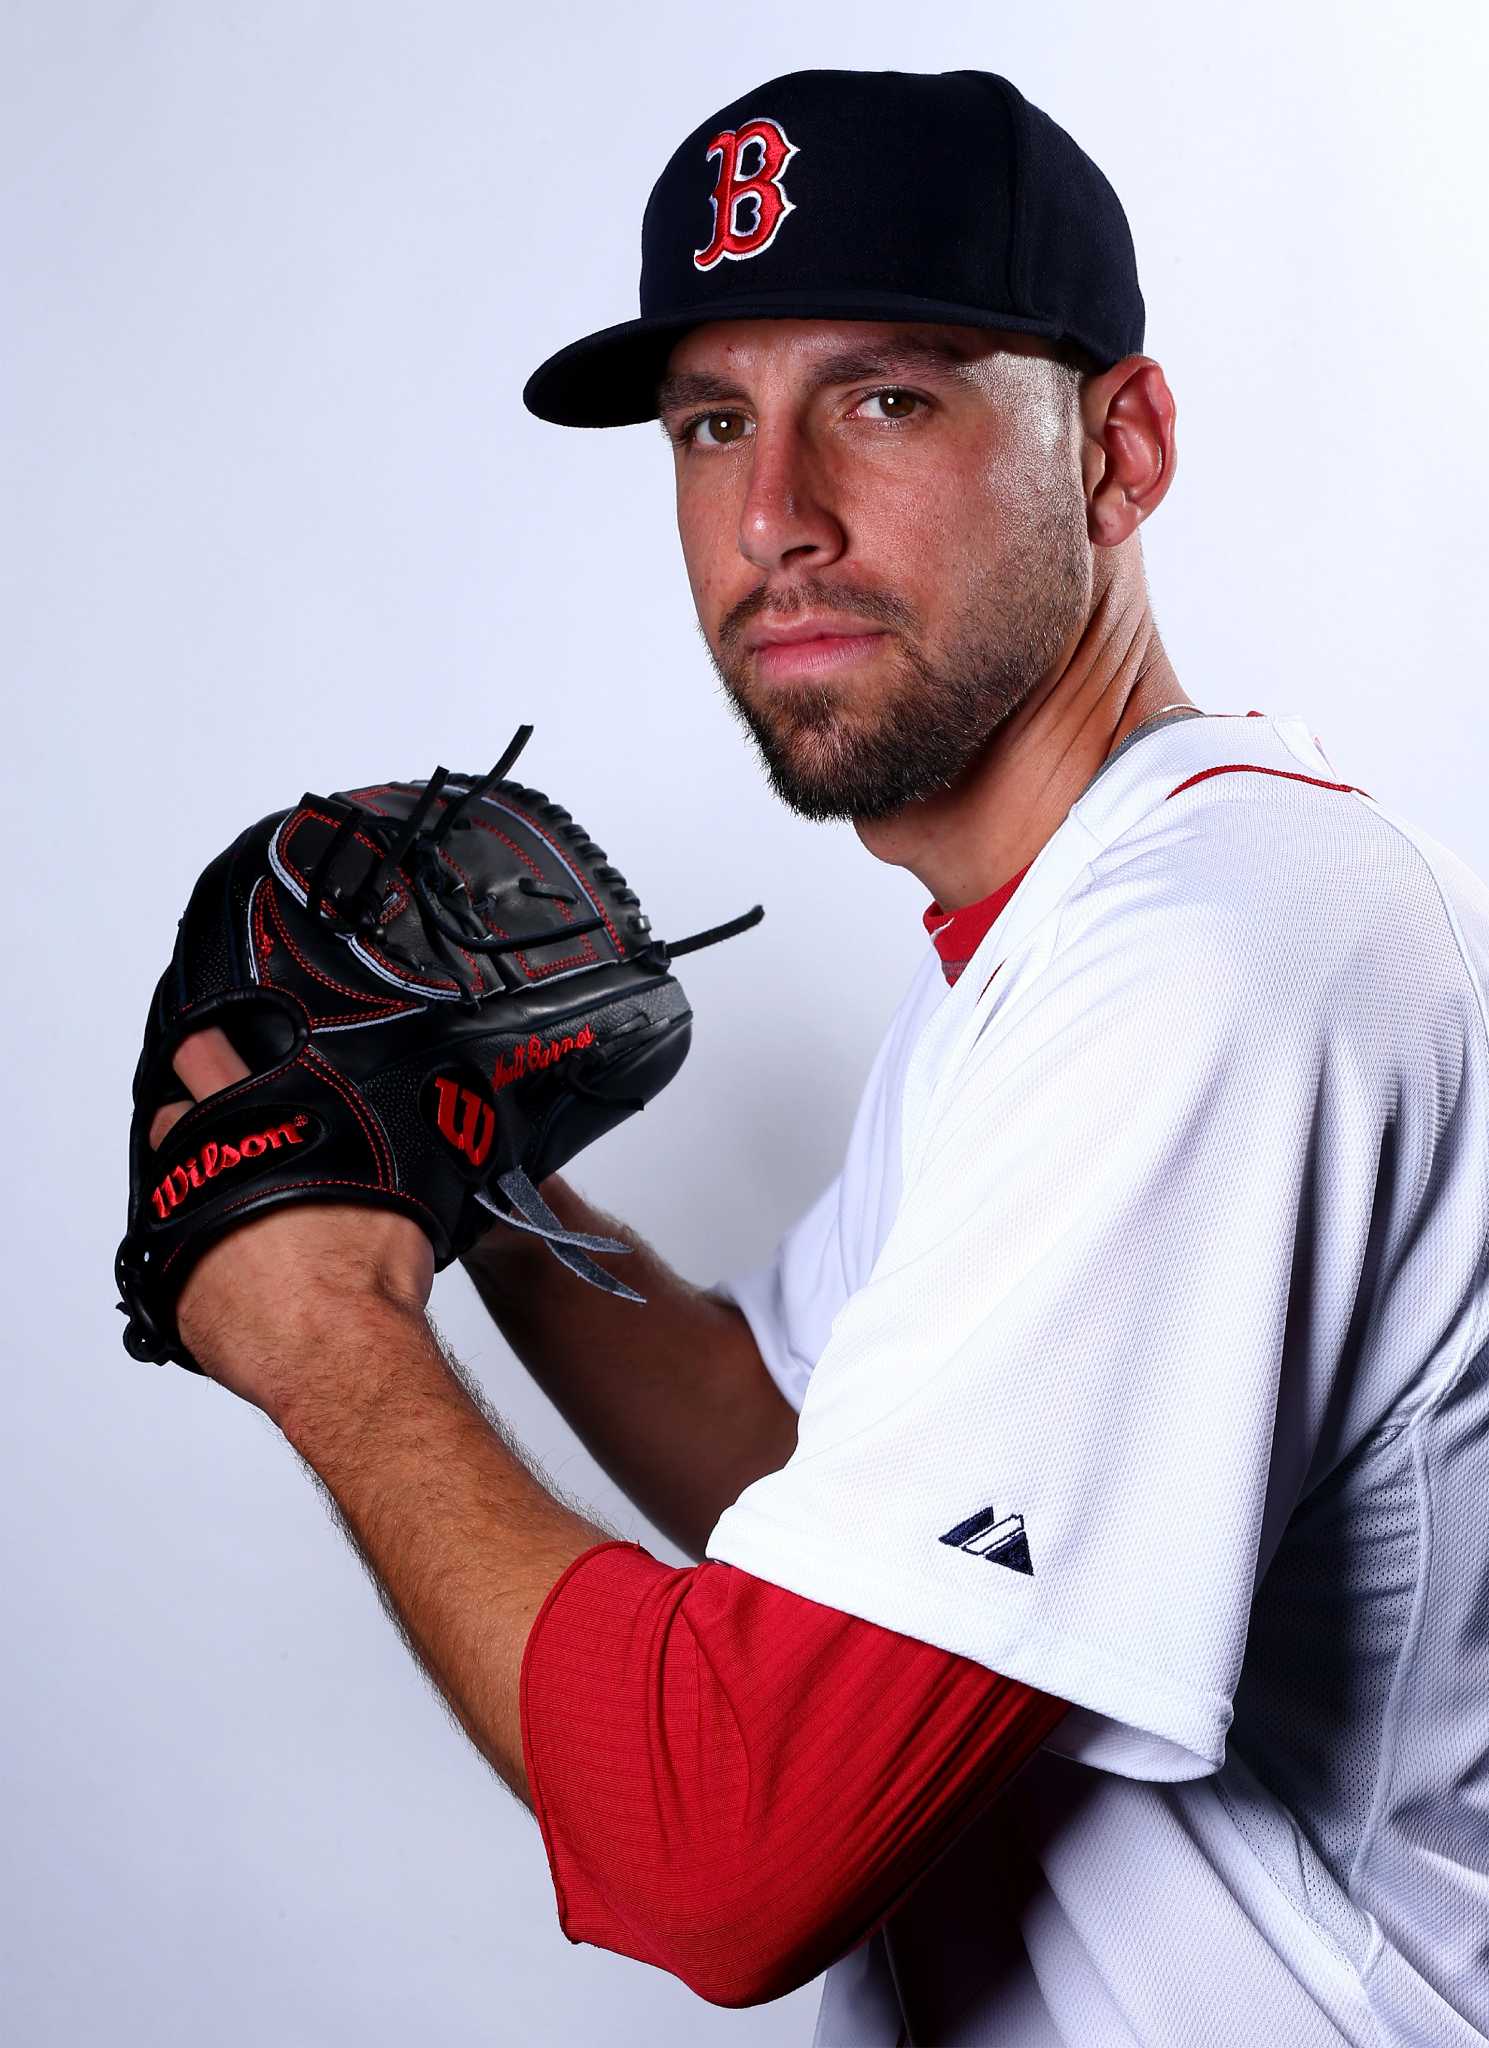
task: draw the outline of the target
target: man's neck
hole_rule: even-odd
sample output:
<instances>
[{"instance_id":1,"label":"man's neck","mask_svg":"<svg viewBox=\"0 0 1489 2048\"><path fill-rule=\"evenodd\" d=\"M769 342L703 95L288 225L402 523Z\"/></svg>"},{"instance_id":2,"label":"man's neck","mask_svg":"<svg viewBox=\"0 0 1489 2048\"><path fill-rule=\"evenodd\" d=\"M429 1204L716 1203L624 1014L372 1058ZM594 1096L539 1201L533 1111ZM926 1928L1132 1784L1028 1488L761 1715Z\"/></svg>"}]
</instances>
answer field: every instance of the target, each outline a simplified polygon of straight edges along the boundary
<instances>
[{"instance_id":1,"label":"man's neck","mask_svg":"<svg viewBox=\"0 0 1489 2048\"><path fill-rule=\"evenodd\" d=\"M1141 722L1166 706L1189 704L1159 640L1144 589L1130 590L1125 604L1121 577L1099 595L1079 642L1054 676L1043 680L993 737L980 760L956 788L907 808L888 819L856 824L861 841L878 859L910 869L944 909L979 901L1031 863L1115 747Z\"/></svg>"}]
</instances>

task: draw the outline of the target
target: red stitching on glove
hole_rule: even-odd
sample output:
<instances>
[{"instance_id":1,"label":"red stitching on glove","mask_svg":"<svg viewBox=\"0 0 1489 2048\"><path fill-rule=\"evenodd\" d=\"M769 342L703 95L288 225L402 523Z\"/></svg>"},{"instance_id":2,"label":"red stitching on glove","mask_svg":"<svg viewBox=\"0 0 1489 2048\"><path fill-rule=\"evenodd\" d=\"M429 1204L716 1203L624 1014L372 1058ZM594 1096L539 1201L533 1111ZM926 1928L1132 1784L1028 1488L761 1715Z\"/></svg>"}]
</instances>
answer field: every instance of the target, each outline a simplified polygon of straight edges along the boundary
<instances>
[{"instance_id":1,"label":"red stitching on glove","mask_svg":"<svg viewBox=\"0 0 1489 2048\"><path fill-rule=\"evenodd\" d=\"M368 1022L375 1018L409 1013L417 1008L416 1004L393 998L384 999L366 994L352 986L338 982L318 968L303 954L286 925L278 901L272 903L274 926L285 946L304 972L322 985L365 1006L360 1009L315 1018L315 1023L322 1026L348 1022ZM280 986L268 970L268 957L271 943L267 931L267 919L263 897L273 889L272 877L256 891L254 909L255 919L260 928L255 941L260 956L261 978L272 986Z\"/></svg>"},{"instance_id":2,"label":"red stitching on glove","mask_svg":"<svg viewBox=\"0 0 1489 2048\"><path fill-rule=\"evenodd\" d=\"M339 821L325 813L307 806L301 806L286 822L286 828L280 833L280 851L300 882L305 883L306 877L295 865L289 851L290 841L306 819L313 819L335 830ZM357 832L352 836L374 856L381 857L382 849L366 835Z\"/></svg>"},{"instance_id":3,"label":"red stitching on glove","mask_svg":"<svg viewBox=\"0 0 1489 2048\"><path fill-rule=\"evenodd\" d=\"M525 949L518 952L517 957L530 980L537 981L570 967L601 963L589 933L581 937L582 951L539 965L532 963ZM514 853L540 882L545 880L541 867L503 830L479 818L471 818L469 822L496 837ZM606 922L606 926L619 951L619 943L603 909L585 884L585 892L594 909ZM574 922L574 912L570 906L558 902L555 907L566 924Z\"/></svg>"},{"instance_id":4,"label":"red stitching on glove","mask_svg":"<svg viewBox=\"0 0 1489 2048\"><path fill-rule=\"evenodd\" d=\"M388 1141L359 1092L310 1044L306 1044L299 1057L301 1062L318 1071L343 1097L362 1123L378 1166L379 1187L393 1189L397 1187L396 1165Z\"/></svg>"},{"instance_id":5,"label":"red stitching on glove","mask_svg":"<svg viewBox=\"0 0 1489 2048\"><path fill-rule=\"evenodd\" d=\"M600 916L616 950L618 956L625 956L622 943L603 905L581 872L577 876L594 911ZM565 871L571 872L570 863L557 843L536 822L524 813L524 818L530 829L549 846ZM471 818L471 822L512 844L499 829L478 818ZM567 906L558 906L567 913ZM514 847L514 851L521 851Z\"/></svg>"},{"instance_id":6,"label":"red stitching on glove","mask_svg":"<svg viewBox=\"0 0 1489 2048\"><path fill-rule=\"evenodd\" d=\"M381 961L393 975L420 988L442 992L460 988L453 975L421 975L363 937L361 942L368 953ZM308 894L308 880L289 853L289 841L303 820L309 818L331 827L337 822L323 813L307 808L302 810L280 837L280 852L287 868ZM403 914L412 901L409 891L400 883L394 883L385 907L386 916L391 920ZM357 841L381 858L383 849L359 833L354 833ZM394 1008L391 1014L399 1014L412 1006L402 1005ZM312 975L318 972L301 958L301 963ZM328 1023L350 1021L346 1018L320 1020ZM359 995L357 990L349 988L342 992ZM286 932L286 942L294 950ZM341 986L331 981L330 986Z\"/></svg>"}]
</instances>

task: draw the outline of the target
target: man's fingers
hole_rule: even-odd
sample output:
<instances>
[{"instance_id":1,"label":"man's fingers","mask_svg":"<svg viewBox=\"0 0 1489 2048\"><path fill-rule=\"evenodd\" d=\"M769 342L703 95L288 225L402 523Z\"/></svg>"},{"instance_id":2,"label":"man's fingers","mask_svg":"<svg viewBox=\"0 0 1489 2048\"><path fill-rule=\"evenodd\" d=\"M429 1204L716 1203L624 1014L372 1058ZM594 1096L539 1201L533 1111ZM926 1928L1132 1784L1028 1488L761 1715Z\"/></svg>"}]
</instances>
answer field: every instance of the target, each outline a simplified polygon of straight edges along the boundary
<instances>
[{"instance_id":1,"label":"man's fingers","mask_svg":"<svg viewBox=\"0 0 1489 2048\"><path fill-rule=\"evenodd\" d=\"M219 1027L207 1027L184 1041L174 1056L173 1065L178 1076L197 1101L249 1076L252 1071L235 1050L224 1032Z\"/></svg>"},{"instance_id":2,"label":"man's fingers","mask_svg":"<svg viewBox=\"0 0 1489 2048\"><path fill-rule=\"evenodd\" d=\"M150 1126L149 1141L151 1149L158 1148L175 1123L193 1106L188 1100L163 1106L156 1114Z\"/></svg>"},{"instance_id":3,"label":"man's fingers","mask_svg":"<svg viewBox=\"0 0 1489 2048\"><path fill-rule=\"evenodd\" d=\"M219 1027L206 1027L184 1041L172 1059L175 1072L196 1102L248 1077L252 1071L235 1050L225 1033ZM158 1147L173 1126L193 1104L190 1099L163 1105L152 1122L148 1139L152 1148Z\"/></svg>"}]
</instances>

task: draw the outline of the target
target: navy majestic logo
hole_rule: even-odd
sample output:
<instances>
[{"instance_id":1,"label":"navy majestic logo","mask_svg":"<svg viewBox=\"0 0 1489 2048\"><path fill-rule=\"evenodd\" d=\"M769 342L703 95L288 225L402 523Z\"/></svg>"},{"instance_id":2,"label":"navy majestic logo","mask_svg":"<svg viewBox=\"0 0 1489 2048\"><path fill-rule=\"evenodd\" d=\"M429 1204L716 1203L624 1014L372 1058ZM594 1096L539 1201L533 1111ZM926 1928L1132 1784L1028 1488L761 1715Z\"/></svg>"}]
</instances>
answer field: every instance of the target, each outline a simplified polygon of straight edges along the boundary
<instances>
[{"instance_id":1,"label":"navy majestic logo","mask_svg":"<svg viewBox=\"0 0 1489 2048\"><path fill-rule=\"evenodd\" d=\"M1033 1572L1023 1516L1015 1513L1000 1517L996 1509L990 1507L962 1521L939 1538L940 1542L1000 1564L1023 1575L1032 1576Z\"/></svg>"}]
</instances>

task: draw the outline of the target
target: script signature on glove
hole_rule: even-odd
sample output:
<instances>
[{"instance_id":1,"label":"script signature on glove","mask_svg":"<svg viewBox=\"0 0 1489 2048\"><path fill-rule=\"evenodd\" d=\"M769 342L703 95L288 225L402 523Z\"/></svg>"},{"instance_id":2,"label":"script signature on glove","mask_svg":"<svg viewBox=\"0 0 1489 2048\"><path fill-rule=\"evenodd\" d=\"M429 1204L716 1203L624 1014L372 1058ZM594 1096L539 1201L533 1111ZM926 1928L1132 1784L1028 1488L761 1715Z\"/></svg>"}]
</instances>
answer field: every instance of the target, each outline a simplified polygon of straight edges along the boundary
<instances>
[{"instance_id":1,"label":"script signature on glove","mask_svg":"<svg viewBox=\"0 0 1489 2048\"><path fill-rule=\"evenodd\" d=\"M564 1231L536 1184L650 1101L681 1067L693 1017L670 962L758 923L761 909L671 945L657 939L623 875L564 809L507 776L532 730L523 725L489 774L381 784L301 801L250 826L203 871L180 923L174 954L154 993L134 1083L128 1224L115 1261L126 1347L135 1358L200 1369L178 1330L176 1303L198 1259L235 1227L289 1203L350 1203L399 1213L420 1225L442 1270L498 1221L537 1234L581 1277L631 1301L641 1299L590 1255L628 1249L618 1241ZM182 1112L181 1056L196 1102ZM188 1065L216 1075L203 1093Z\"/></svg>"}]
</instances>

